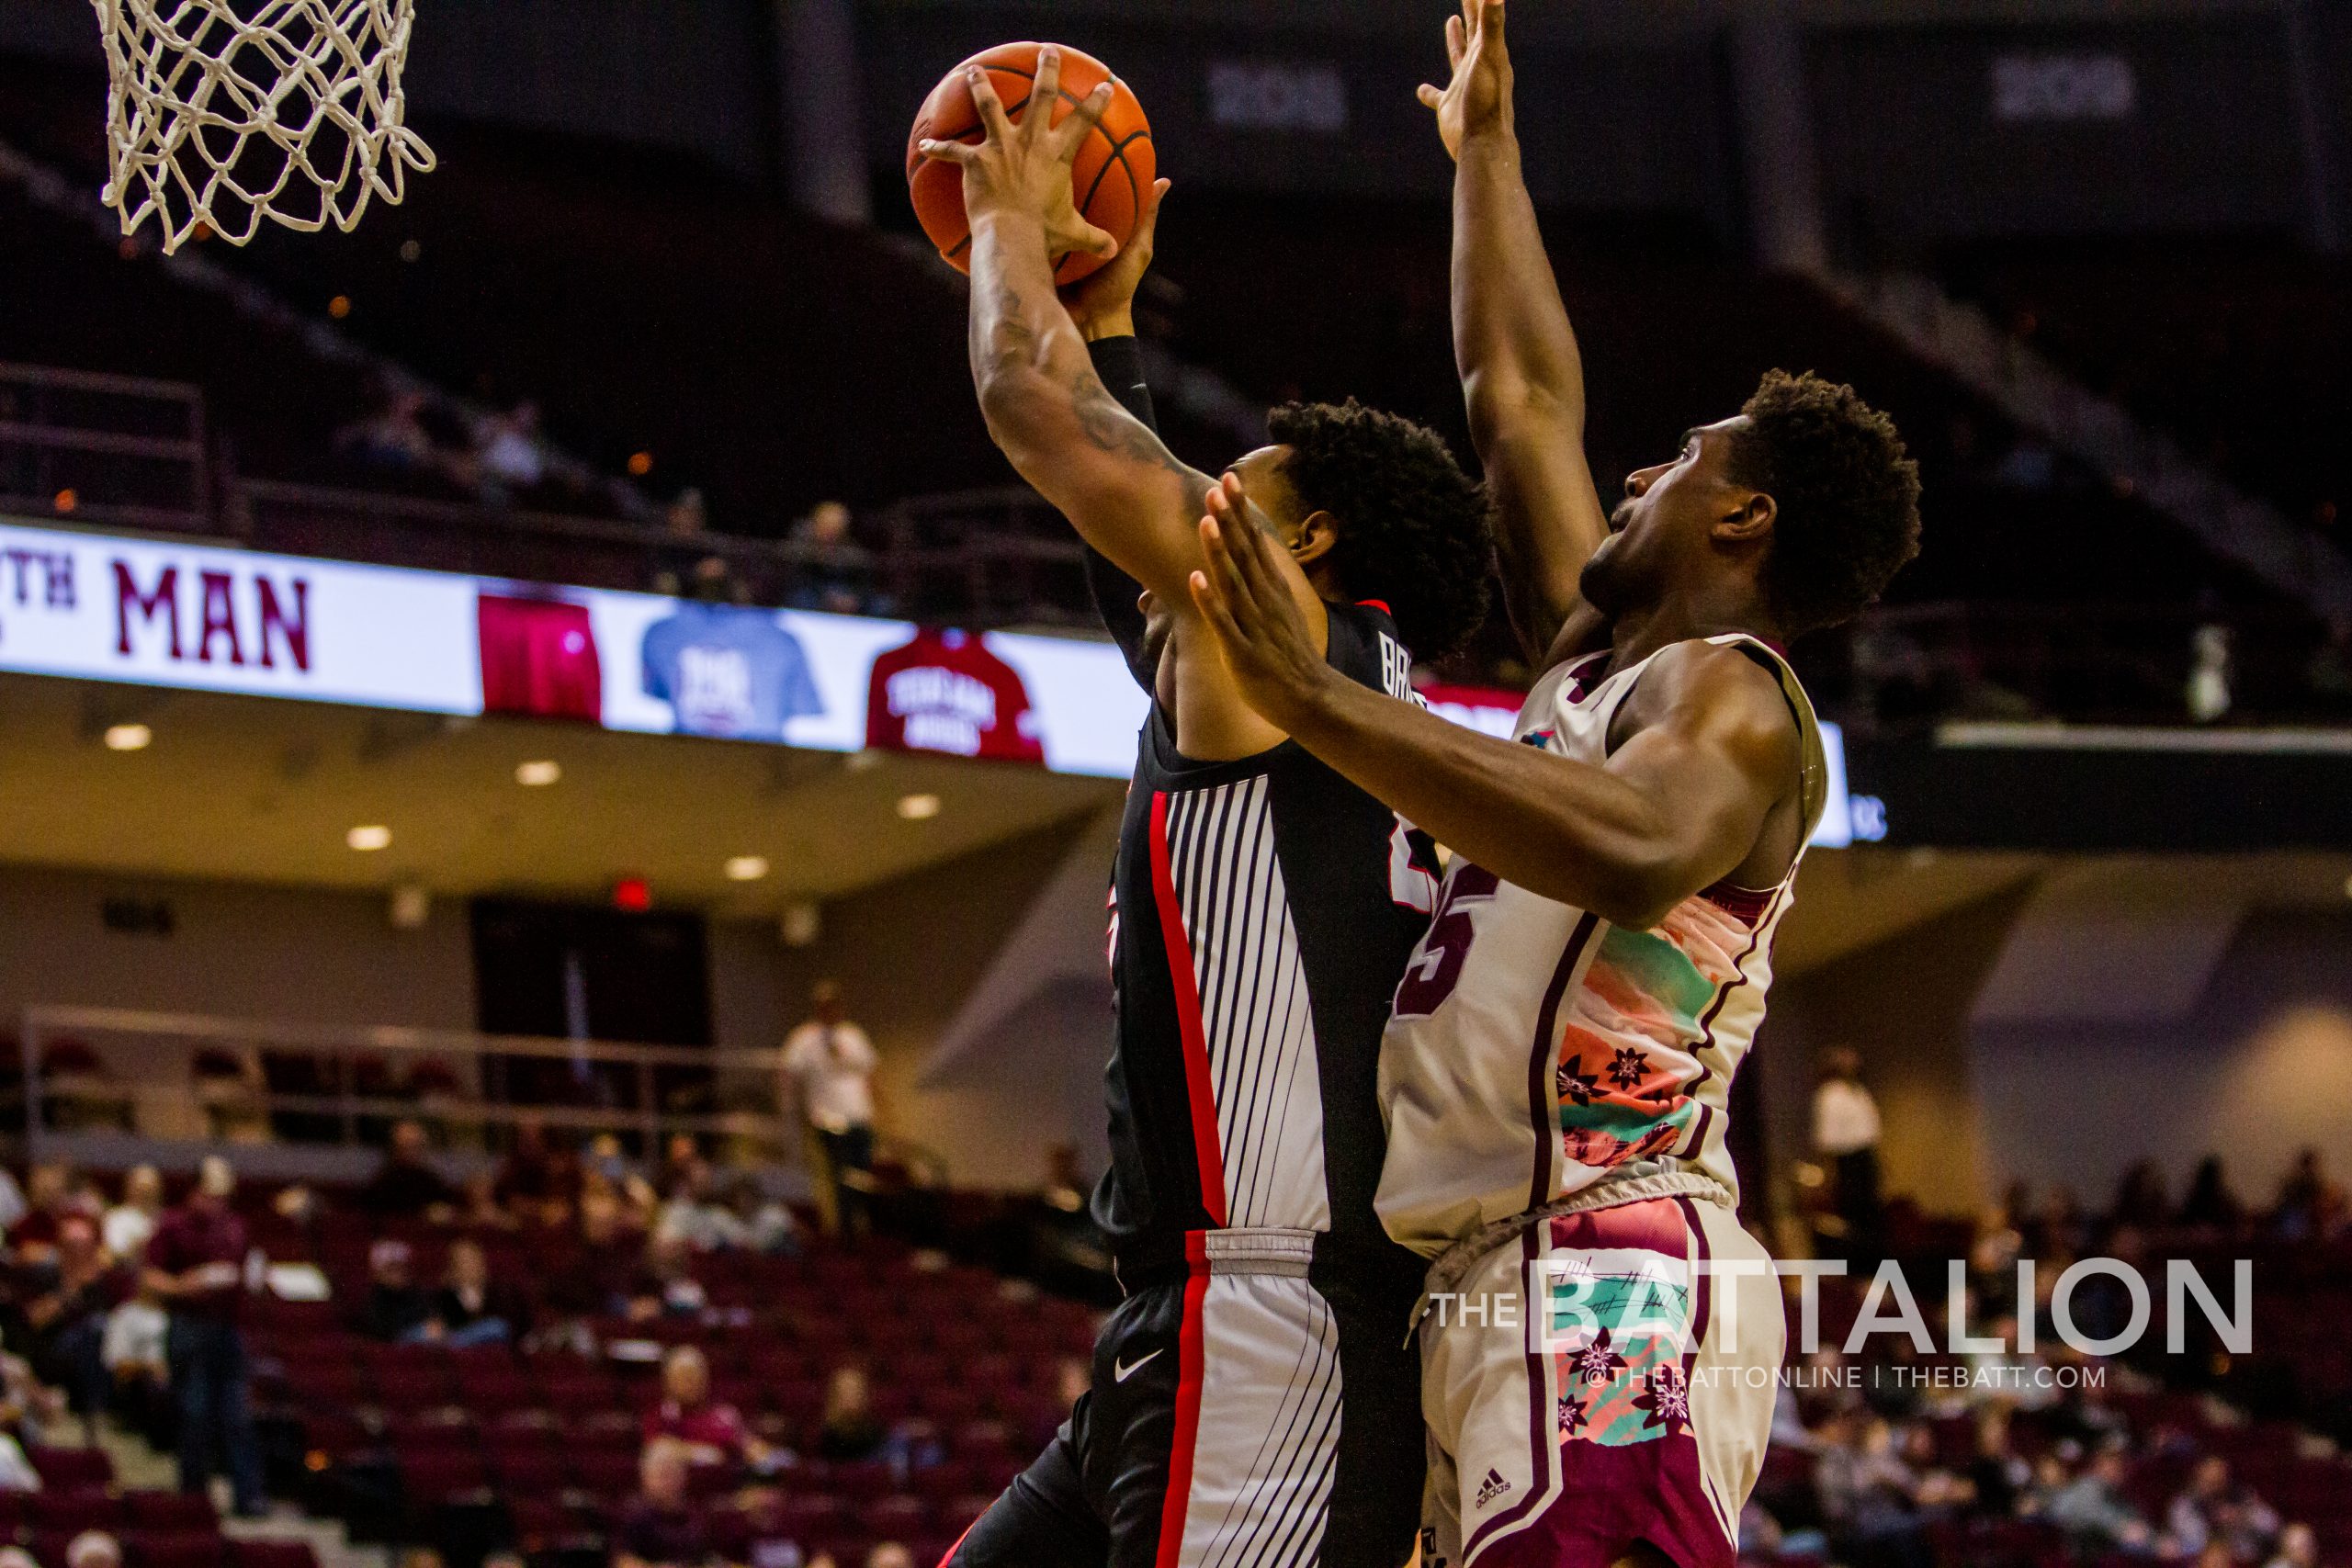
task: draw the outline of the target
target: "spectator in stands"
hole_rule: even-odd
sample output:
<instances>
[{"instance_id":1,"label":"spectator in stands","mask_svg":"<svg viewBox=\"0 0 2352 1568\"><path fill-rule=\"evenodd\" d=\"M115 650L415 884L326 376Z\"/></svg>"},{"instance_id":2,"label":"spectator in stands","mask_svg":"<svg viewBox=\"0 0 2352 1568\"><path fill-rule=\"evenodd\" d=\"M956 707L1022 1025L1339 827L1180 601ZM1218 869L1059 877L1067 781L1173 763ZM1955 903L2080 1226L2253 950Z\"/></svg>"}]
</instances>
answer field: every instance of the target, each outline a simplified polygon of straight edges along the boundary
<instances>
[{"instance_id":1,"label":"spectator in stands","mask_svg":"<svg viewBox=\"0 0 2352 1568\"><path fill-rule=\"evenodd\" d=\"M550 1132L542 1118L528 1115L516 1122L514 1145L499 1168L492 1190L498 1205L518 1215L553 1227L570 1224L580 1201L582 1172L578 1154L565 1135Z\"/></svg>"},{"instance_id":2,"label":"spectator in stands","mask_svg":"<svg viewBox=\"0 0 2352 1568\"><path fill-rule=\"evenodd\" d=\"M117 1538L104 1529L85 1529L75 1536L67 1543L63 1555L64 1568L121 1568L124 1560L122 1547Z\"/></svg>"},{"instance_id":3,"label":"spectator in stands","mask_svg":"<svg viewBox=\"0 0 2352 1568\"><path fill-rule=\"evenodd\" d=\"M0 1568L42 1568L36 1558L24 1547L13 1545L0 1546ZM0 1467L0 1491L38 1490L38 1475L33 1475L31 1486L17 1486L6 1478L6 1467ZM13 1439L0 1439L13 1446ZM17 1461L23 1463L20 1450ZM29 1465L26 1462L25 1469L29 1472Z\"/></svg>"},{"instance_id":4,"label":"spectator in stands","mask_svg":"<svg viewBox=\"0 0 2352 1568\"><path fill-rule=\"evenodd\" d=\"M889 1442L890 1433L872 1407L869 1383L863 1370L851 1364L836 1368L829 1378L816 1450L818 1456L831 1462L857 1462L876 1458Z\"/></svg>"},{"instance_id":5,"label":"spectator in stands","mask_svg":"<svg viewBox=\"0 0 2352 1568\"><path fill-rule=\"evenodd\" d=\"M681 491L663 511L663 525L673 545L651 583L657 592L674 597L692 597L711 603L749 603L749 590L740 582L727 556L708 549L709 521L704 491L690 486Z\"/></svg>"},{"instance_id":6,"label":"spectator in stands","mask_svg":"<svg viewBox=\"0 0 2352 1568\"><path fill-rule=\"evenodd\" d=\"M2318 1149L2308 1146L2301 1150L2280 1187L2271 1217L2271 1226L2280 1239L2290 1241L2325 1239L2334 1235L2345 1224L2348 1206L2344 1190L2324 1174Z\"/></svg>"},{"instance_id":7,"label":"spectator in stands","mask_svg":"<svg viewBox=\"0 0 2352 1568\"><path fill-rule=\"evenodd\" d=\"M790 537L799 548L799 564L789 602L793 607L853 615L873 611L873 564L871 556L850 537L853 519L849 507L838 501L821 502L794 525Z\"/></svg>"},{"instance_id":8,"label":"spectator in stands","mask_svg":"<svg viewBox=\"0 0 2352 1568\"><path fill-rule=\"evenodd\" d=\"M2057 1485L2042 1499L2040 1513L2068 1534L2078 1549L2092 1552L2114 1551L2139 1555L2152 1554L2156 1544L2154 1532L2129 1500L2124 1487L2128 1477L2126 1449L2120 1442L2103 1445L2079 1476Z\"/></svg>"},{"instance_id":9,"label":"spectator in stands","mask_svg":"<svg viewBox=\"0 0 2352 1568\"><path fill-rule=\"evenodd\" d=\"M1838 1560L1858 1568L1929 1568L1933 1561L1918 1506L1921 1480L1897 1452L1894 1429L1883 1417L1860 1412L1841 1412L1824 1431L1825 1443L1817 1461L1816 1482Z\"/></svg>"},{"instance_id":10,"label":"spectator in stands","mask_svg":"<svg viewBox=\"0 0 2352 1568\"><path fill-rule=\"evenodd\" d=\"M0 1234L11 1233L28 1211L28 1203L24 1193L11 1171L0 1167Z\"/></svg>"},{"instance_id":11,"label":"spectator in stands","mask_svg":"<svg viewBox=\"0 0 2352 1568\"><path fill-rule=\"evenodd\" d=\"M2312 1526L2305 1522L2289 1523L2279 1533L2276 1549L2266 1568L2317 1568L2320 1560L2317 1539Z\"/></svg>"},{"instance_id":12,"label":"spectator in stands","mask_svg":"<svg viewBox=\"0 0 2352 1568\"><path fill-rule=\"evenodd\" d=\"M66 1217L81 1212L77 1207L73 1174L63 1164L50 1163L34 1166L28 1174L26 1192L28 1210L9 1231L7 1240L19 1263L44 1262L54 1256L61 1224Z\"/></svg>"},{"instance_id":13,"label":"spectator in stands","mask_svg":"<svg viewBox=\"0 0 2352 1568\"><path fill-rule=\"evenodd\" d=\"M389 1343L406 1341L416 1336L430 1317L431 1303L427 1292L413 1279L412 1249L406 1242L386 1237L374 1243L368 1251L370 1283L362 1312L360 1327L371 1337Z\"/></svg>"},{"instance_id":14,"label":"spectator in stands","mask_svg":"<svg viewBox=\"0 0 2352 1568\"><path fill-rule=\"evenodd\" d=\"M429 1314L423 1326L422 1337L428 1342L463 1348L508 1343L526 1324L526 1314L520 1295L492 1280L487 1253L478 1242L461 1238L449 1244L443 1283L431 1296Z\"/></svg>"},{"instance_id":15,"label":"spectator in stands","mask_svg":"<svg viewBox=\"0 0 2352 1568\"><path fill-rule=\"evenodd\" d=\"M164 1184L159 1171L151 1164L134 1167L125 1177L122 1201L105 1212L102 1236L106 1250L117 1259L136 1266L164 1209Z\"/></svg>"},{"instance_id":16,"label":"spectator in stands","mask_svg":"<svg viewBox=\"0 0 2352 1568\"><path fill-rule=\"evenodd\" d=\"M701 1349L683 1345L668 1351L662 1367L662 1399L644 1418L644 1437L649 1443L666 1438L682 1445L691 1464L763 1468L775 1457L772 1449L753 1434L736 1407L712 1396L708 1366Z\"/></svg>"},{"instance_id":17,"label":"spectator in stands","mask_svg":"<svg viewBox=\"0 0 2352 1568\"><path fill-rule=\"evenodd\" d=\"M865 1562L865 1568L916 1568L910 1549L899 1541L884 1541L876 1544L869 1551Z\"/></svg>"},{"instance_id":18,"label":"spectator in stands","mask_svg":"<svg viewBox=\"0 0 2352 1568\"><path fill-rule=\"evenodd\" d=\"M2141 1160L2128 1168L2121 1179L2109 1218L2110 1227L2145 1231L2161 1229L2170 1222L2171 1211L2161 1170L2154 1160Z\"/></svg>"},{"instance_id":19,"label":"spectator in stands","mask_svg":"<svg viewBox=\"0 0 2352 1568\"><path fill-rule=\"evenodd\" d=\"M428 399L422 391L407 390L386 393L377 412L336 433L335 446L372 468L401 475L423 475L439 469L439 455L423 420Z\"/></svg>"},{"instance_id":20,"label":"spectator in stands","mask_svg":"<svg viewBox=\"0 0 2352 1568\"><path fill-rule=\"evenodd\" d=\"M1995 1404L1980 1410L1975 1418L1973 1452L1965 1473L1973 1500L1980 1511L1998 1517L2016 1514L2031 1481L2031 1469L2013 1446L2009 1413L2006 1405Z\"/></svg>"},{"instance_id":21,"label":"spectator in stands","mask_svg":"<svg viewBox=\"0 0 2352 1568\"><path fill-rule=\"evenodd\" d=\"M2244 1223L2244 1206L2230 1189L2220 1156L2210 1154L2197 1166L2175 1222L2212 1240L2234 1235Z\"/></svg>"},{"instance_id":22,"label":"spectator in stands","mask_svg":"<svg viewBox=\"0 0 2352 1568\"><path fill-rule=\"evenodd\" d=\"M392 1127L389 1147L376 1173L354 1195L358 1207L379 1219L425 1220L444 1224L454 1217L462 1194L431 1162L431 1141L421 1122L405 1119Z\"/></svg>"},{"instance_id":23,"label":"spectator in stands","mask_svg":"<svg viewBox=\"0 0 2352 1568\"><path fill-rule=\"evenodd\" d=\"M649 1321L662 1315L697 1315L708 1306L707 1292L694 1272L694 1247L683 1235L656 1233L647 1239L643 1267L629 1287L628 1315L635 1321Z\"/></svg>"},{"instance_id":24,"label":"spectator in stands","mask_svg":"<svg viewBox=\"0 0 2352 1568\"><path fill-rule=\"evenodd\" d=\"M633 1280L639 1269L641 1244L624 1228L620 1201L609 1192L591 1190L582 1197L577 1247L567 1264L555 1273L543 1295L548 1308L562 1318L575 1320L621 1314L628 1309Z\"/></svg>"},{"instance_id":25,"label":"spectator in stands","mask_svg":"<svg viewBox=\"0 0 2352 1568\"><path fill-rule=\"evenodd\" d=\"M1843 1254L1859 1269L1873 1268L1882 1249L1883 1209L1878 1148L1883 1130L1876 1101L1860 1078L1861 1063L1858 1052L1841 1045L1826 1052L1813 1105L1813 1139L1815 1150L1830 1169L1834 1193L1833 1211L1842 1229Z\"/></svg>"},{"instance_id":26,"label":"spectator in stands","mask_svg":"<svg viewBox=\"0 0 2352 1568\"><path fill-rule=\"evenodd\" d=\"M646 1443L640 1461L639 1491L621 1514L613 1535L614 1568L696 1568L712 1558L707 1523L689 1501L690 1463L684 1445L666 1438Z\"/></svg>"},{"instance_id":27,"label":"spectator in stands","mask_svg":"<svg viewBox=\"0 0 2352 1568\"><path fill-rule=\"evenodd\" d=\"M848 1237L868 1229L875 1114L871 1078L878 1061L870 1040L861 1027L846 1018L840 983L824 978L812 988L813 1017L787 1036L781 1057L782 1075L797 1086L803 1113L818 1145L831 1205L831 1223L836 1233Z\"/></svg>"},{"instance_id":28,"label":"spectator in stands","mask_svg":"<svg viewBox=\"0 0 2352 1568\"><path fill-rule=\"evenodd\" d=\"M2216 723L2228 715L2233 705L2231 644L2230 628L2218 624L2208 624L2197 627L2191 637L2192 664L2184 696L2187 714L2192 723L2202 725Z\"/></svg>"},{"instance_id":29,"label":"spectator in stands","mask_svg":"<svg viewBox=\"0 0 2352 1568\"><path fill-rule=\"evenodd\" d=\"M2236 1560L2260 1560L2280 1530L2278 1516L2256 1493L2233 1478L2226 1458L2210 1454L2198 1461L2186 1485L2165 1511L2165 1529L2177 1551L2184 1555L2198 1555L2211 1543L2223 1546Z\"/></svg>"},{"instance_id":30,"label":"spectator in stands","mask_svg":"<svg viewBox=\"0 0 2352 1568\"><path fill-rule=\"evenodd\" d=\"M38 1378L68 1393L73 1406L82 1414L95 1439L95 1423L107 1405L109 1388L100 1351L107 1315L129 1294L129 1283L99 1243L96 1222L77 1213L64 1219L53 1258L32 1268L28 1293L22 1306L26 1355Z\"/></svg>"},{"instance_id":31,"label":"spectator in stands","mask_svg":"<svg viewBox=\"0 0 2352 1568\"><path fill-rule=\"evenodd\" d=\"M519 1229L522 1223L515 1213L499 1202L496 1194L496 1172L482 1168L469 1175L460 1185L460 1201L457 1219L459 1227L470 1230L510 1231Z\"/></svg>"},{"instance_id":32,"label":"spectator in stands","mask_svg":"<svg viewBox=\"0 0 2352 1568\"><path fill-rule=\"evenodd\" d=\"M754 1489L741 1503L745 1531L741 1545L742 1568L803 1568L809 1562L801 1542L790 1528L783 1493L775 1487Z\"/></svg>"},{"instance_id":33,"label":"spectator in stands","mask_svg":"<svg viewBox=\"0 0 2352 1568\"><path fill-rule=\"evenodd\" d=\"M707 1161L696 1156L677 1175L673 1189L656 1219L655 1235L679 1236L696 1251L733 1250L749 1246L750 1229L718 1193L716 1178Z\"/></svg>"},{"instance_id":34,"label":"spectator in stands","mask_svg":"<svg viewBox=\"0 0 2352 1568\"><path fill-rule=\"evenodd\" d=\"M481 418L476 428L475 456L483 481L484 499L495 505L509 502L518 495L537 488L548 477L548 460L540 438L540 411L534 400L525 400L504 413L491 413Z\"/></svg>"},{"instance_id":35,"label":"spectator in stands","mask_svg":"<svg viewBox=\"0 0 2352 1568\"><path fill-rule=\"evenodd\" d=\"M2310 693L2323 709L2336 716L2352 711L2352 615L2331 616L2326 636L2306 666L2306 682Z\"/></svg>"},{"instance_id":36,"label":"spectator in stands","mask_svg":"<svg viewBox=\"0 0 2352 1568\"><path fill-rule=\"evenodd\" d=\"M201 1162L198 1188L185 1205L165 1214L147 1247L145 1279L171 1305L168 1354L178 1419L180 1488L187 1492L204 1492L217 1454L225 1456L237 1515L257 1517L264 1506L260 1456L250 1410L246 1356L239 1322L249 1240L245 1225L229 1205L236 1186L234 1170L224 1157L210 1155Z\"/></svg>"},{"instance_id":37,"label":"spectator in stands","mask_svg":"<svg viewBox=\"0 0 2352 1568\"><path fill-rule=\"evenodd\" d=\"M798 1255L802 1247L799 1221L786 1203L763 1192L756 1179L747 1176L733 1182L728 1201L731 1212L742 1228L748 1248L762 1255L791 1257Z\"/></svg>"},{"instance_id":38,"label":"spectator in stands","mask_svg":"<svg viewBox=\"0 0 2352 1568\"><path fill-rule=\"evenodd\" d=\"M111 1404L119 1415L159 1450L170 1448L171 1414L167 1337L169 1319L160 1294L142 1278L135 1294L117 1306L107 1317L99 1354L111 1383Z\"/></svg>"}]
</instances>

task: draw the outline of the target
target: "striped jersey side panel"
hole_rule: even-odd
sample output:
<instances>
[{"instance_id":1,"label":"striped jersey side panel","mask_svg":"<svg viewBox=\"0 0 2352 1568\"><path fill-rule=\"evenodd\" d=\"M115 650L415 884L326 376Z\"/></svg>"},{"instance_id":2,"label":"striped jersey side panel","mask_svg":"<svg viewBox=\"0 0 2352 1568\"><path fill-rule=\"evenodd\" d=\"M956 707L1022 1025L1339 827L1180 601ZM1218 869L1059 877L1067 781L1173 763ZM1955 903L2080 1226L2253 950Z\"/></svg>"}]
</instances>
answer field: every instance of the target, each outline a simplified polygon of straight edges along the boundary
<instances>
[{"instance_id":1,"label":"striped jersey side panel","mask_svg":"<svg viewBox=\"0 0 2352 1568\"><path fill-rule=\"evenodd\" d=\"M1328 1229L1330 1220L1323 1147L1324 1125L1317 1046L1306 981L1275 840L1268 780L1261 776L1215 788L1169 795L1166 816L1170 865L1195 970L1230 1225Z\"/></svg>"}]
</instances>

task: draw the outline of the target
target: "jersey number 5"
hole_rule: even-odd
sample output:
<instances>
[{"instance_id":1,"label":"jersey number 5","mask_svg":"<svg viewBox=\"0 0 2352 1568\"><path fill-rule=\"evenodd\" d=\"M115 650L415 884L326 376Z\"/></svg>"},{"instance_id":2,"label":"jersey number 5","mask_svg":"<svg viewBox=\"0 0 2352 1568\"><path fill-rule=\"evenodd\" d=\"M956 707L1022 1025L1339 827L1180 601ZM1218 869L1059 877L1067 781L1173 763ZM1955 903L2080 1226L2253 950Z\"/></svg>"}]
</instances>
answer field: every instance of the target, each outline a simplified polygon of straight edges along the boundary
<instances>
[{"instance_id":1,"label":"jersey number 5","mask_svg":"<svg viewBox=\"0 0 2352 1568\"><path fill-rule=\"evenodd\" d=\"M1407 968L1395 998L1394 1015L1398 1018L1423 1018L1433 1014L1452 994L1458 983L1476 930L1470 905L1493 899L1498 886L1498 877L1466 861L1458 861L1446 883L1442 905Z\"/></svg>"}]
</instances>

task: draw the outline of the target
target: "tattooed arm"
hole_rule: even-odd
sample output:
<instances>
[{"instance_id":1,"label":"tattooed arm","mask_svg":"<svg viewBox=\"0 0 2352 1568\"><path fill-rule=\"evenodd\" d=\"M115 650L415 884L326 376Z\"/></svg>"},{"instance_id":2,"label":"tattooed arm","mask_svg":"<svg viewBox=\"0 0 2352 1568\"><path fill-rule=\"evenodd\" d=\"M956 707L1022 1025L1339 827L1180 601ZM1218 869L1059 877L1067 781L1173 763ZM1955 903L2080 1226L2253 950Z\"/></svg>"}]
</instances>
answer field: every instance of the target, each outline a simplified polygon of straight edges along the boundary
<instances>
[{"instance_id":1,"label":"tattooed arm","mask_svg":"<svg viewBox=\"0 0 2352 1568\"><path fill-rule=\"evenodd\" d=\"M1185 603L1184 582L1200 558L1194 525L1212 479L1183 464L1103 386L1079 330L1056 295L1044 224L1023 212L981 213L973 228L970 357L980 404L992 436L1020 474L1069 517L1082 537L1124 571L1172 604Z\"/></svg>"}]
</instances>

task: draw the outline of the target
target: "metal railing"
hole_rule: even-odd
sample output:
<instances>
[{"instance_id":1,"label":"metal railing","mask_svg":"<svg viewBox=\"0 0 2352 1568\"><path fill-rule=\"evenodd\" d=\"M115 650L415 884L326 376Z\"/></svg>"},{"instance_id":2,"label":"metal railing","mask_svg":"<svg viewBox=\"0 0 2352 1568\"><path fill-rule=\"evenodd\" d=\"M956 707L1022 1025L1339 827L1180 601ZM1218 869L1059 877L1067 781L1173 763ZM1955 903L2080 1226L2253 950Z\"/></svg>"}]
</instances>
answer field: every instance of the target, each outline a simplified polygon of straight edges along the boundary
<instances>
[{"instance_id":1,"label":"metal railing","mask_svg":"<svg viewBox=\"0 0 2352 1568\"><path fill-rule=\"evenodd\" d=\"M0 511L51 516L104 526L201 532L210 529L213 511L203 393L186 383L0 363Z\"/></svg>"},{"instance_id":2,"label":"metal railing","mask_svg":"<svg viewBox=\"0 0 2352 1568\"><path fill-rule=\"evenodd\" d=\"M356 1146L390 1122L412 1117L435 1123L451 1147L502 1148L503 1132L527 1119L587 1138L609 1132L650 1155L673 1133L729 1143L748 1160L798 1164L803 1134L797 1120L784 1115L777 1100L775 1051L641 1045L393 1026L334 1026L46 1004L27 1009L21 1020L22 1128L28 1157L38 1161L65 1138L115 1131L156 1143L231 1142Z\"/></svg>"},{"instance_id":3,"label":"metal railing","mask_svg":"<svg viewBox=\"0 0 2352 1568\"><path fill-rule=\"evenodd\" d=\"M849 579L863 603L912 617L983 627L1030 622L1071 626L1091 621L1080 547L1056 512L1026 488L1006 487L911 499L874 513L865 528L879 548L702 531L684 533L641 522L547 513L239 476L208 442L202 390L187 384L0 364L0 513L85 525L198 535L287 553L599 588L716 593L754 604L823 606L823 587Z\"/></svg>"}]
</instances>

